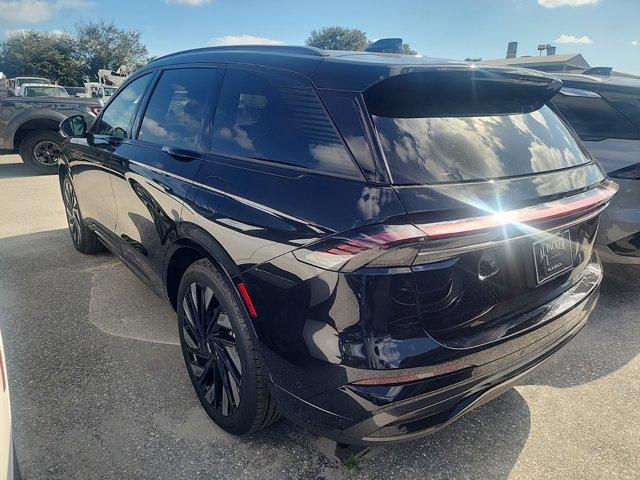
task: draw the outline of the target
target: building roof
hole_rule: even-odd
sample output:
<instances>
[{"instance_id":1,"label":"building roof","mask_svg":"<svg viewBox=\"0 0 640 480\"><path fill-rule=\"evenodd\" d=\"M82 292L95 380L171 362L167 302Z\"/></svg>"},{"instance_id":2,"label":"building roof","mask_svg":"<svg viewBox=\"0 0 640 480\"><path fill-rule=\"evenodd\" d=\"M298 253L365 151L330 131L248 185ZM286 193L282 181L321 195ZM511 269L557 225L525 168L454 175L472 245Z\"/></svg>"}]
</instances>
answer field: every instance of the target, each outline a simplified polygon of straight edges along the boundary
<instances>
[{"instance_id":1,"label":"building roof","mask_svg":"<svg viewBox=\"0 0 640 480\"><path fill-rule=\"evenodd\" d=\"M483 60L478 64L496 66L515 66L529 68L543 67L545 70L550 71L549 68L558 67L557 71L570 70L584 70L591 67L581 54L562 54L560 55L526 56L522 57L490 60Z\"/></svg>"}]
</instances>

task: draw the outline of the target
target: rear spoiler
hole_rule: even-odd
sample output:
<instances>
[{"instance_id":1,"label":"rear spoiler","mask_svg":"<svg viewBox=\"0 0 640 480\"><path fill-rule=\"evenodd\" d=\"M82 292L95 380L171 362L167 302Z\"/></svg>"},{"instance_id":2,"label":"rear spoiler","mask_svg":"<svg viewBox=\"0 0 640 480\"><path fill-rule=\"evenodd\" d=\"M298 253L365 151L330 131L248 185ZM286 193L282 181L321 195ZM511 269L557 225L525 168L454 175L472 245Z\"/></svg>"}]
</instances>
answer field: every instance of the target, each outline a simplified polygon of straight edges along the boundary
<instances>
[{"instance_id":1,"label":"rear spoiler","mask_svg":"<svg viewBox=\"0 0 640 480\"><path fill-rule=\"evenodd\" d=\"M564 86L559 78L524 69L467 65L450 65L426 68L398 74L375 83L363 92L369 113L380 117L403 118L467 116L525 113L539 109Z\"/></svg>"},{"instance_id":2,"label":"rear spoiler","mask_svg":"<svg viewBox=\"0 0 640 480\"><path fill-rule=\"evenodd\" d=\"M373 43L368 47L364 51L368 52L391 53L402 54L404 53L403 44L403 39L399 38L385 38L377 41Z\"/></svg>"}]
</instances>

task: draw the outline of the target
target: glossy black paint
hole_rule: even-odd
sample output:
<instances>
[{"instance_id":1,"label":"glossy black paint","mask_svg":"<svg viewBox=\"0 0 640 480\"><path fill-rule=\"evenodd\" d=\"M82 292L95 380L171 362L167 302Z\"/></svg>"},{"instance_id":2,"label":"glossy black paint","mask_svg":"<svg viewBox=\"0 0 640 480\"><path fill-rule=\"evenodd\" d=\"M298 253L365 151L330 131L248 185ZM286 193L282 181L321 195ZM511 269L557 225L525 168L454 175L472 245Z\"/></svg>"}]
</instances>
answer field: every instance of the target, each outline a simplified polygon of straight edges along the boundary
<instances>
[{"instance_id":1,"label":"glossy black paint","mask_svg":"<svg viewBox=\"0 0 640 480\"><path fill-rule=\"evenodd\" d=\"M146 66L116 93L104 111L131 82L148 73L154 78L137 102L127 138L95 134L97 121L83 138L71 138L64 148L59 174L71 174L83 217L104 243L146 282L175 306L176 285L189 262L207 256L225 273L231 285L245 284L257 311L256 319L246 315L262 351L272 383L271 392L285 415L330 437L353 443L375 443L411 439L442 426L506 388L557 350L582 327L596 297L601 274L597 258L591 254L597 218L575 227L575 269L548 284L544 294L527 282L511 298L530 300L527 309L491 317L474 329L461 328L448 338L432 332L429 302L438 302L437 291L445 291L475 257L462 255L414 267L364 268L348 273L326 270L298 260L294 251L328 236L369 225L432 222L482 215L486 210L520 208L588 190L604 181L603 171L593 163L542 174L475 182L393 186L361 91L383 77L455 64L446 62L383 54L342 55L298 47L202 49L164 57ZM220 83L213 84L195 151L176 150L172 145L153 144L135 139L147 105L161 72L178 67L220 69L246 68L279 85L316 91L357 169L357 175L348 176L280 162L224 154L217 151L212 128ZM386 384L375 386L353 383L386 377ZM434 390L443 387L451 393L434 397ZM530 252L530 240L516 247Z\"/></svg>"}]
</instances>

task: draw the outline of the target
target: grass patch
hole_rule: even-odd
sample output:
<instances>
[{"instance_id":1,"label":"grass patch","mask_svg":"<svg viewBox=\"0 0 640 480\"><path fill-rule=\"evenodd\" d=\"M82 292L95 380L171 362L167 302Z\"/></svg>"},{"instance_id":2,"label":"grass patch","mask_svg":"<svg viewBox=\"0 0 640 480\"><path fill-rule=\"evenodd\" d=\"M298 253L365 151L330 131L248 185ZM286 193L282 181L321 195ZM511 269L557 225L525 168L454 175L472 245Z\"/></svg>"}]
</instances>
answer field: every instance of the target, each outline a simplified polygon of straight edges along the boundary
<instances>
[{"instance_id":1,"label":"grass patch","mask_svg":"<svg viewBox=\"0 0 640 480\"><path fill-rule=\"evenodd\" d=\"M358 470L360 466L359 463L359 458L355 455L352 454L342 462L345 469L349 471L354 471Z\"/></svg>"}]
</instances>

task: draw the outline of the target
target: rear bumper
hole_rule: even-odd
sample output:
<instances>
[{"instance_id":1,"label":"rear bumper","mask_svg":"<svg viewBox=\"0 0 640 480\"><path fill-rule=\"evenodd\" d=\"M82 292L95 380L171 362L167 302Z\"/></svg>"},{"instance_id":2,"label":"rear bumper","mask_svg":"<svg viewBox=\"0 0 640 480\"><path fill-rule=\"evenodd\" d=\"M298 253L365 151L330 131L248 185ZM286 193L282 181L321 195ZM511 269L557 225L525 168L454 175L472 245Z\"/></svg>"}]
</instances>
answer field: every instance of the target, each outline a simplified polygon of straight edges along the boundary
<instances>
[{"instance_id":1,"label":"rear bumper","mask_svg":"<svg viewBox=\"0 0 640 480\"><path fill-rule=\"evenodd\" d=\"M396 443L415 439L441 429L467 412L506 391L550 357L579 332L596 303L602 272L600 265L595 261L590 270L583 294L571 309L564 311L533 330L493 345L465 351L450 349L440 363L418 368L396 370L390 373L399 377L406 373L417 374L420 380L398 384L370 385L347 383L310 398L303 399L284 389L274 385L272 393L286 417L322 435L344 443L365 445ZM380 378L381 371L367 370L369 378ZM358 378L363 378L363 370L358 369ZM352 372L345 371L345 378L352 377Z\"/></svg>"}]
</instances>

